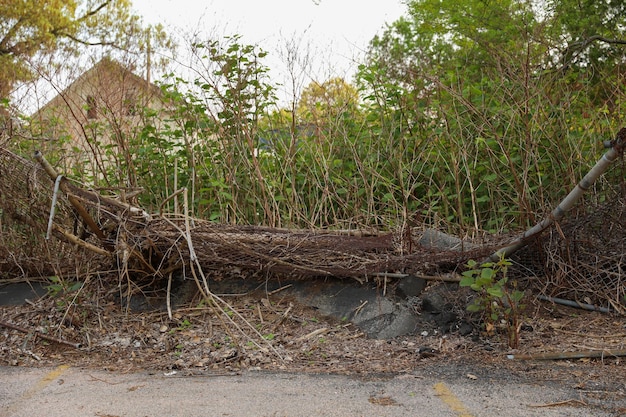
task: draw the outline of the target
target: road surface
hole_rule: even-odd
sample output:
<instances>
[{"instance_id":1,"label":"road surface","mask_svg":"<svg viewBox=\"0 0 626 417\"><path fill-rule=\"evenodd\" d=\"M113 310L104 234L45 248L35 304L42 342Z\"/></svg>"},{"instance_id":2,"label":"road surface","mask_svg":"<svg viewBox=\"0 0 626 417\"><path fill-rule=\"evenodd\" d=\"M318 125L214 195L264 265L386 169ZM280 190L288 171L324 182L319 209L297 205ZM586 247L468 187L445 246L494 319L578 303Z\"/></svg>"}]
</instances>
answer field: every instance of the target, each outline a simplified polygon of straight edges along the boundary
<instances>
[{"instance_id":1,"label":"road surface","mask_svg":"<svg viewBox=\"0 0 626 417\"><path fill-rule=\"evenodd\" d=\"M505 375L494 379L475 376L471 374L442 377L427 373L362 378L334 375L315 375L251 371L230 375L208 374L185 376L172 372L147 373L124 373L74 368L63 365L53 368L0 367L0 417L71 417L84 416L107 417L248 416L416 416L448 417L579 416L616 416L625 404L591 399L572 387L563 387L553 382L520 382Z\"/></svg>"}]
</instances>

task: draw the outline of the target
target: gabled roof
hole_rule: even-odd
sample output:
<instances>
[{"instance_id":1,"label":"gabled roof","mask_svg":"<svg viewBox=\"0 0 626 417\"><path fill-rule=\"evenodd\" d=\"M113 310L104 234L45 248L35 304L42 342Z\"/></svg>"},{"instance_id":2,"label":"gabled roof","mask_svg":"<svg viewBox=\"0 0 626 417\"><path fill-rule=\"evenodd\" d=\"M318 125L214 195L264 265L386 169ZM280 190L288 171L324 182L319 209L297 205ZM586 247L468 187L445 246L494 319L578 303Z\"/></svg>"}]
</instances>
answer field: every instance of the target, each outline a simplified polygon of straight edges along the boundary
<instances>
[{"instance_id":1,"label":"gabled roof","mask_svg":"<svg viewBox=\"0 0 626 417\"><path fill-rule=\"evenodd\" d=\"M135 85L141 86L142 90L147 92L157 97L161 97L161 91L159 87L152 83L137 75L117 61L108 57L104 57L88 70L83 73L72 82L61 92L55 96L35 112L34 117L47 109L59 105L66 105L62 97L67 95L74 90L81 84L91 79L97 80L103 73L115 74L116 73L121 75Z\"/></svg>"}]
</instances>

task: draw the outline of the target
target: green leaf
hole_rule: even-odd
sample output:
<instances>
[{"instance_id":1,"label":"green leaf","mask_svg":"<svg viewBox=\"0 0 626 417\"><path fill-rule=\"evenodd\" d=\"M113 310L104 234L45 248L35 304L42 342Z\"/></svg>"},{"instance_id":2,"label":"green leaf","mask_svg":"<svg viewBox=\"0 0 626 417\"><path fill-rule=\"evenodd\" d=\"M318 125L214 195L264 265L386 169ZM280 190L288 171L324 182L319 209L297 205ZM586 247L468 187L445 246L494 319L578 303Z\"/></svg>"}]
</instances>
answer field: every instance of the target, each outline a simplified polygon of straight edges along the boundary
<instances>
[{"instance_id":1,"label":"green leaf","mask_svg":"<svg viewBox=\"0 0 626 417\"><path fill-rule=\"evenodd\" d=\"M515 302L519 302L523 297L524 295L524 291L513 291L511 295L511 299Z\"/></svg>"},{"instance_id":2,"label":"green leaf","mask_svg":"<svg viewBox=\"0 0 626 417\"><path fill-rule=\"evenodd\" d=\"M465 277L472 277L472 278L476 275L478 271L476 270L469 270L467 271L463 271L461 275Z\"/></svg>"},{"instance_id":3,"label":"green leaf","mask_svg":"<svg viewBox=\"0 0 626 417\"><path fill-rule=\"evenodd\" d=\"M462 287L466 287L470 286L475 283L473 282L475 281L473 277L471 276L464 276L459 283L460 286Z\"/></svg>"},{"instance_id":4,"label":"green leaf","mask_svg":"<svg viewBox=\"0 0 626 417\"><path fill-rule=\"evenodd\" d=\"M487 267L481 270L481 273L480 278L482 279L491 281L494 275L495 275L495 271L491 268Z\"/></svg>"},{"instance_id":5,"label":"green leaf","mask_svg":"<svg viewBox=\"0 0 626 417\"><path fill-rule=\"evenodd\" d=\"M475 283L481 288L484 287L488 287L492 286L492 282L490 277L485 277L481 276L477 278Z\"/></svg>"},{"instance_id":6,"label":"green leaf","mask_svg":"<svg viewBox=\"0 0 626 417\"><path fill-rule=\"evenodd\" d=\"M487 288L487 292L490 296L499 298L503 297L503 293L502 288L498 287L490 287L492 288Z\"/></svg>"},{"instance_id":7,"label":"green leaf","mask_svg":"<svg viewBox=\"0 0 626 417\"><path fill-rule=\"evenodd\" d=\"M484 310L484 308L482 305L473 303L467 306L467 311L472 312L478 312Z\"/></svg>"}]
</instances>

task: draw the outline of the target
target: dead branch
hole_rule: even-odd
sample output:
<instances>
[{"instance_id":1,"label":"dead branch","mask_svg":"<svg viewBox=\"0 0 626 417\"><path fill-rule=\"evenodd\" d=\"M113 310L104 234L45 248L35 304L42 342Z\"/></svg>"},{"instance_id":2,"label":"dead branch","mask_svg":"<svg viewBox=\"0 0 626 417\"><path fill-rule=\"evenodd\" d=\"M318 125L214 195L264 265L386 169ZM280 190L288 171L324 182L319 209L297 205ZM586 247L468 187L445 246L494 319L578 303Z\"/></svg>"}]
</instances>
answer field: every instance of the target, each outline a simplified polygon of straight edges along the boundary
<instances>
[{"instance_id":1,"label":"dead branch","mask_svg":"<svg viewBox=\"0 0 626 417\"><path fill-rule=\"evenodd\" d=\"M374 276L388 278L404 278L412 276L429 281L454 282L460 282L462 278L459 274L451 273L436 275L412 274L392 273L383 272L373 274Z\"/></svg>"},{"instance_id":2,"label":"dead branch","mask_svg":"<svg viewBox=\"0 0 626 417\"><path fill-rule=\"evenodd\" d=\"M590 350L586 351L564 352L554 352L530 354L511 355L507 355L507 359L528 360L553 360L570 359L593 358L621 357L626 356L626 350Z\"/></svg>"},{"instance_id":3,"label":"dead branch","mask_svg":"<svg viewBox=\"0 0 626 417\"><path fill-rule=\"evenodd\" d=\"M85 208L69 191L67 185L67 180L63 177L60 181L59 186L61 189L67 196L70 203L74 208L93 233L102 241L106 238L104 234L95 221ZM39 151L36 151L34 155L35 158L41 165L53 181L58 181L59 175Z\"/></svg>"},{"instance_id":4,"label":"dead branch","mask_svg":"<svg viewBox=\"0 0 626 417\"><path fill-rule=\"evenodd\" d=\"M62 238L70 243L80 246L97 254L106 256L110 256L111 252L108 251L92 244L83 240L76 236L64 230L56 224L53 224L53 230L59 234Z\"/></svg>"},{"instance_id":5,"label":"dead branch","mask_svg":"<svg viewBox=\"0 0 626 417\"><path fill-rule=\"evenodd\" d=\"M566 213L571 210L576 202L592 187L595 182L622 153L626 142L626 128L622 128L617 134L615 140L610 142L610 148L597 162L570 193L557 206L553 211L540 222L526 231L507 246L500 249L492 254L488 259L494 262L498 261L502 257L508 257L515 252L526 245L533 238L539 235L550 226L565 217Z\"/></svg>"},{"instance_id":6,"label":"dead branch","mask_svg":"<svg viewBox=\"0 0 626 417\"><path fill-rule=\"evenodd\" d=\"M605 307L595 306L587 303L583 303L576 301L559 298L545 296L543 295L538 295L538 300L546 301L567 306L572 307L578 308L591 311L598 311L604 313L611 313L611 310Z\"/></svg>"},{"instance_id":7,"label":"dead branch","mask_svg":"<svg viewBox=\"0 0 626 417\"><path fill-rule=\"evenodd\" d=\"M0 321L0 326L19 331L23 333L29 334L33 334L37 337L49 341L56 343L63 344L77 349L81 348L81 344L71 342L58 338L44 334L39 331L35 330L32 331L27 329L4 321Z\"/></svg>"}]
</instances>

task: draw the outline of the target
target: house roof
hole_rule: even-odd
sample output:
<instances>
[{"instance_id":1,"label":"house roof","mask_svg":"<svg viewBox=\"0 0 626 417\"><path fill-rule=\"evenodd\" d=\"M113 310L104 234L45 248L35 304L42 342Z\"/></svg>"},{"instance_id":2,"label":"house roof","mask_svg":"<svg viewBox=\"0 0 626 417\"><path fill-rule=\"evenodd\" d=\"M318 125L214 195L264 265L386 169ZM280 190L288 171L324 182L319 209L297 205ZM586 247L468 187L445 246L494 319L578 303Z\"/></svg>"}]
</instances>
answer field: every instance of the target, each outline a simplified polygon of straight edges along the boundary
<instances>
[{"instance_id":1,"label":"house roof","mask_svg":"<svg viewBox=\"0 0 626 417\"><path fill-rule=\"evenodd\" d=\"M88 70L84 72L73 81L62 91L37 110L32 116L38 115L53 107L66 104L62 97L67 95L74 90L82 83L92 79L97 79L103 73L117 73L129 78L131 84L141 85L143 90L148 92L158 97L162 95L159 87L152 83L137 75L117 61L108 57L104 57Z\"/></svg>"}]
</instances>

